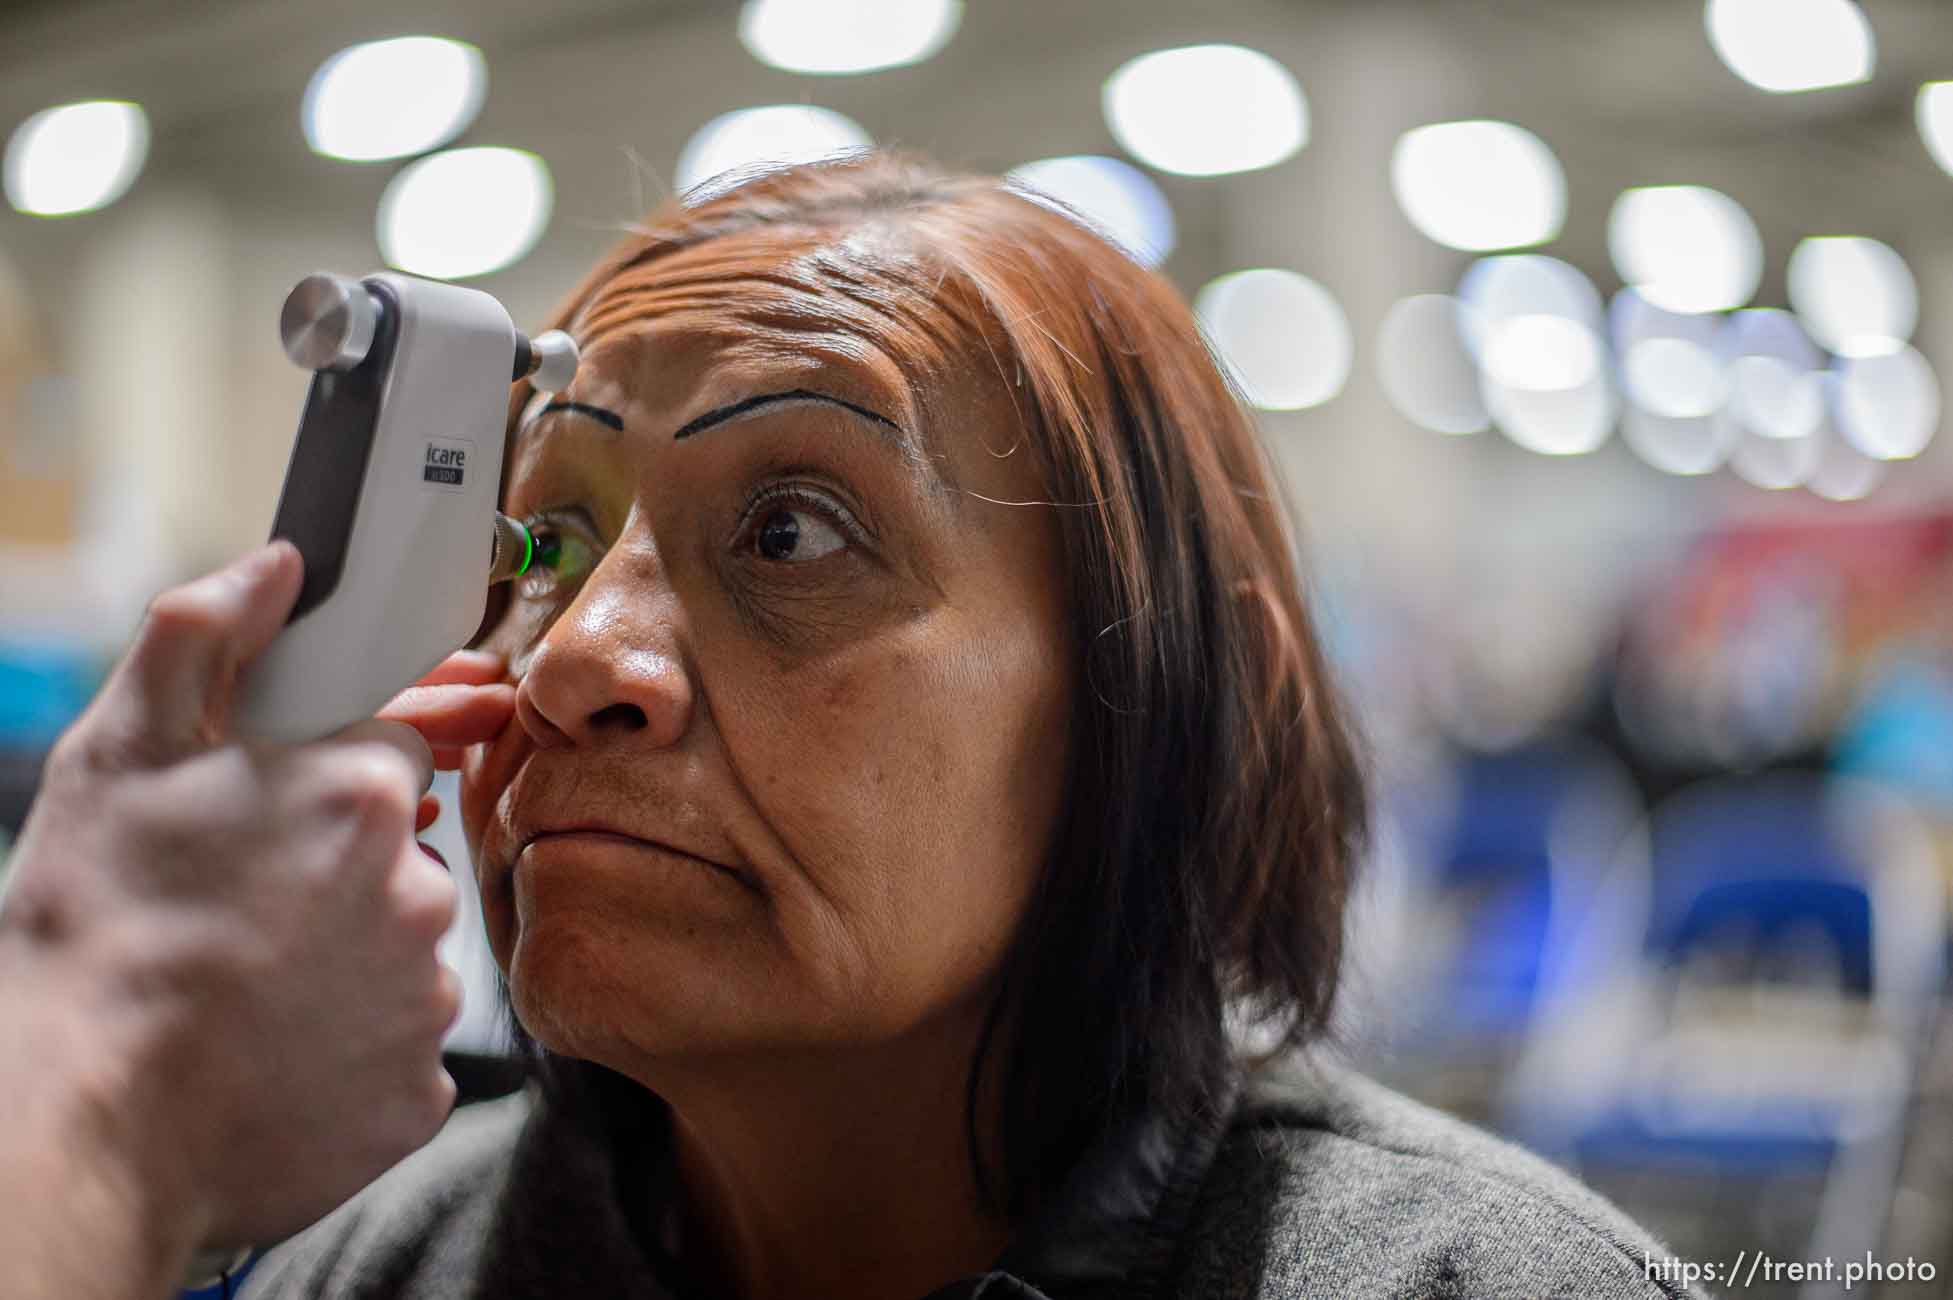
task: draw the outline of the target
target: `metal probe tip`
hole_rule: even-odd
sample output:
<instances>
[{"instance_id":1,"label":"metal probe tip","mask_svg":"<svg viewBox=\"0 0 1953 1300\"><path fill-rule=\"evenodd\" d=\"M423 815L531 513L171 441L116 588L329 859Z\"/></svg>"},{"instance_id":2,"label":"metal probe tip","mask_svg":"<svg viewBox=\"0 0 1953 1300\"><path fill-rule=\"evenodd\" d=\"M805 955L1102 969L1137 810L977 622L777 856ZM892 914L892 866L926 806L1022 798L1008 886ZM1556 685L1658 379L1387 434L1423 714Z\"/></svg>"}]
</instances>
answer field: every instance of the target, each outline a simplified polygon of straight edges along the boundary
<instances>
[{"instance_id":1,"label":"metal probe tip","mask_svg":"<svg viewBox=\"0 0 1953 1300\"><path fill-rule=\"evenodd\" d=\"M494 518L489 584L493 585L520 577L529 570L534 558L535 547L533 534L520 522L497 511Z\"/></svg>"}]
</instances>

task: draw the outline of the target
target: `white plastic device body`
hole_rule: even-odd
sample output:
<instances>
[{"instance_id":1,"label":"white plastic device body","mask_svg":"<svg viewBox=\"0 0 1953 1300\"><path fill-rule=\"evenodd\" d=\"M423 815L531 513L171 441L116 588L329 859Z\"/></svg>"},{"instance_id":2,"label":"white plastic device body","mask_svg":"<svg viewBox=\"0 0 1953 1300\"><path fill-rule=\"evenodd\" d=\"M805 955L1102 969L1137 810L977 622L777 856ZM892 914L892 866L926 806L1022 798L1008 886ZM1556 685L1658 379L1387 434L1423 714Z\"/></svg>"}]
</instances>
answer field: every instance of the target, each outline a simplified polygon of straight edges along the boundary
<instances>
[{"instance_id":1,"label":"white plastic device body","mask_svg":"<svg viewBox=\"0 0 1953 1300\"><path fill-rule=\"evenodd\" d=\"M472 637L486 608L488 560L502 467L511 373L521 339L504 307L487 292L383 272L360 282L381 306L378 335L364 359L346 373L316 372L288 470L271 536L289 536L306 556L308 584L293 618L242 680L236 717L242 734L282 742L316 739L367 717ZM360 456L359 436L366 436L363 473L329 458Z\"/></svg>"}]
</instances>

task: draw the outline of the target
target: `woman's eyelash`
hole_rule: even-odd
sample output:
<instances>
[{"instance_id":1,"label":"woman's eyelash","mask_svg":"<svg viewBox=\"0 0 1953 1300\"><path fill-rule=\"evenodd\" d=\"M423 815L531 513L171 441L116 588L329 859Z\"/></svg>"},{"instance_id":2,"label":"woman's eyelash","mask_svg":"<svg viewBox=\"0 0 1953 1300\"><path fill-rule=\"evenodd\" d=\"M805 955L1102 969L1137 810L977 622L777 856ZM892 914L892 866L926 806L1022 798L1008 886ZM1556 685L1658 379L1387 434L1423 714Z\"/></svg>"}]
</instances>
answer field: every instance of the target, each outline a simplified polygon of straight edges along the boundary
<instances>
[{"instance_id":1,"label":"woman's eyelash","mask_svg":"<svg viewBox=\"0 0 1953 1300\"><path fill-rule=\"evenodd\" d=\"M852 511L826 493L798 484L783 484L775 483L762 488L754 494L744 512L739 535L743 539L749 539L757 525L764 521L761 512L767 508L787 504L811 509L835 526L852 544L870 546L871 540L866 529Z\"/></svg>"},{"instance_id":2,"label":"woman's eyelash","mask_svg":"<svg viewBox=\"0 0 1953 1300\"><path fill-rule=\"evenodd\" d=\"M737 535L739 547L750 542L767 509L788 505L813 511L840 531L853 546L872 547L873 538L856 514L828 491L802 483L773 481L754 490L741 514ZM571 506L535 509L522 516L525 526L538 536L539 555L531 570L548 572L552 566L544 562L540 548L552 544L559 548L566 539L585 540L598 551L602 549L593 520L583 507Z\"/></svg>"}]
</instances>

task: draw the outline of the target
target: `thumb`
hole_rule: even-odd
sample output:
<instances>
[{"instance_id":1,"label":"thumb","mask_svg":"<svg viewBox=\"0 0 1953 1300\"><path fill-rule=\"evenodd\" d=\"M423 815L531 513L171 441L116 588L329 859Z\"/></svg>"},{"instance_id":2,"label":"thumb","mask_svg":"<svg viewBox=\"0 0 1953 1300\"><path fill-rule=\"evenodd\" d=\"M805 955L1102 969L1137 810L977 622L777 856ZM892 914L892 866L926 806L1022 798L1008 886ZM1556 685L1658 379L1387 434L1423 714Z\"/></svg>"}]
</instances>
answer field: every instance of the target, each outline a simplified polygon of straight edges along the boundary
<instances>
[{"instance_id":1,"label":"thumb","mask_svg":"<svg viewBox=\"0 0 1953 1300\"><path fill-rule=\"evenodd\" d=\"M303 561L294 545L281 539L259 548L222 569L161 593L151 602L132 648L104 691L104 707L116 735L139 753L161 760L217 743L227 736L234 688L243 669L272 643L297 599L303 576Z\"/></svg>"}]
</instances>

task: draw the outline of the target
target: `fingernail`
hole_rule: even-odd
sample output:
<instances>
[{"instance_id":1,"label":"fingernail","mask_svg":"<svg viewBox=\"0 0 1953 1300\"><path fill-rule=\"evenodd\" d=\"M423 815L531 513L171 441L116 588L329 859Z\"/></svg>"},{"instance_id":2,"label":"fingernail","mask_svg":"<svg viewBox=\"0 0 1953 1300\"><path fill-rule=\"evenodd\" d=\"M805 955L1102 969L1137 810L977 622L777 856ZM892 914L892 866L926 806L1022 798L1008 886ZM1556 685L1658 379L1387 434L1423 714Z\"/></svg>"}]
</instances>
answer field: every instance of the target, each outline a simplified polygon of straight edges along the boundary
<instances>
[{"instance_id":1,"label":"fingernail","mask_svg":"<svg viewBox=\"0 0 1953 1300\"><path fill-rule=\"evenodd\" d=\"M451 870L443 856L435 848L424 842L416 841L421 851L438 863L445 870Z\"/></svg>"}]
</instances>

